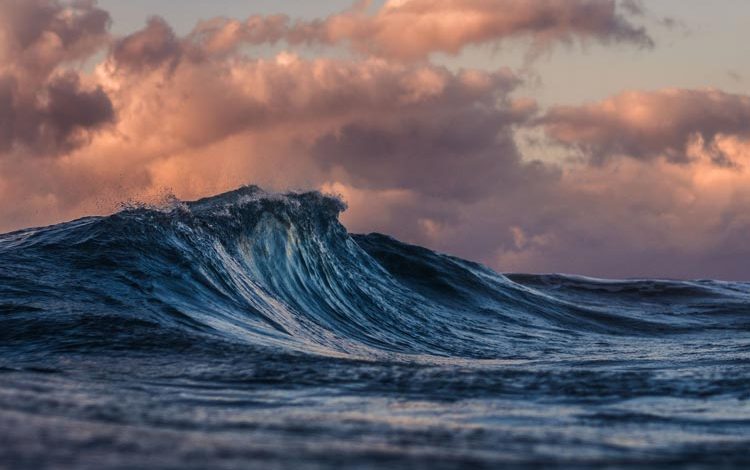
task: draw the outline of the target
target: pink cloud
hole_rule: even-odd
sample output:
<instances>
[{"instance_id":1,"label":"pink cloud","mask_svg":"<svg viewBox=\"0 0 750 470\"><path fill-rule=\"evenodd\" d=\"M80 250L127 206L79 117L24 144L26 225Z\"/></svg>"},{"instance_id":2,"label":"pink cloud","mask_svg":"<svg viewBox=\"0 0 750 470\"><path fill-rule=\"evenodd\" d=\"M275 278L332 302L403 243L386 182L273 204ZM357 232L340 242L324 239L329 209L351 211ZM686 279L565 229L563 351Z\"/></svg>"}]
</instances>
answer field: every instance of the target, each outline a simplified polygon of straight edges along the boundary
<instances>
[{"instance_id":1,"label":"pink cloud","mask_svg":"<svg viewBox=\"0 0 750 470\"><path fill-rule=\"evenodd\" d=\"M0 3L0 128L0 150L7 152L19 147L29 147L35 154L53 155L70 150L86 141L90 133L115 119L112 104L99 85L83 83L77 71L61 68L72 61L83 60L106 45L109 14L90 3L82 2L71 4L42 0L18 1L9 0Z\"/></svg>"},{"instance_id":2,"label":"pink cloud","mask_svg":"<svg viewBox=\"0 0 750 470\"><path fill-rule=\"evenodd\" d=\"M107 31L110 21L109 13L96 7L94 2L77 1L72 3L53 0L3 0L0 4L0 33L2 37L0 44L0 57L3 63L3 68L15 71L34 72L43 76L47 72L62 63L85 58L104 44L107 38Z\"/></svg>"},{"instance_id":3,"label":"pink cloud","mask_svg":"<svg viewBox=\"0 0 750 470\"><path fill-rule=\"evenodd\" d=\"M690 160L689 150L692 143L699 141L707 151L714 151L714 159L717 164L730 164L726 156L716 144L719 136L750 136L750 97L713 90L667 89L653 92L635 91L626 92L600 102L581 106L561 106L551 108L539 121L550 138L559 143L578 148L591 158L598 161L621 155L642 159L666 158L671 161L686 162Z\"/></svg>"},{"instance_id":4,"label":"pink cloud","mask_svg":"<svg viewBox=\"0 0 750 470\"><path fill-rule=\"evenodd\" d=\"M44 108L59 134L70 139L70 146L51 138L57 158L32 171L32 159L41 149L17 148L5 154L9 170L2 178L6 194L18 199L34 200L35 210L4 217L5 228L26 225L50 216L67 217L99 209L102 200L112 200L111 192L118 192L123 199L133 195L158 194L161 187L170 187L182 197L197 197L247 182L270 183L282 188L289 185L318 186L332 180L330 175L380 190L403 189L458 199L471 199L487 193L487 186L501 180L510 185L515 174L527 172L513 141L512 128L526 121L536 110L534 101L509 98L521 81L507 69L490 72L473 70L453 71L427 63L410 64L379 59L306 59L284 52L271 59L254 59L238 53L193 49L190 37L178 37L164 21L153 17L143 29L113 42L108 57L88 76L58 65L48 79L51 92ZM394 153L383 156L365 153L366 136L387 142ZM447 178L469 167L481 179L462 178L446 184ZM342 150L348 145L358 153L352 155ZM379 166L379 177L367 174ZM291 168L280 178L278 168ZM52 77L67 77L64 82Z\"/></svg>"}]
</instances>

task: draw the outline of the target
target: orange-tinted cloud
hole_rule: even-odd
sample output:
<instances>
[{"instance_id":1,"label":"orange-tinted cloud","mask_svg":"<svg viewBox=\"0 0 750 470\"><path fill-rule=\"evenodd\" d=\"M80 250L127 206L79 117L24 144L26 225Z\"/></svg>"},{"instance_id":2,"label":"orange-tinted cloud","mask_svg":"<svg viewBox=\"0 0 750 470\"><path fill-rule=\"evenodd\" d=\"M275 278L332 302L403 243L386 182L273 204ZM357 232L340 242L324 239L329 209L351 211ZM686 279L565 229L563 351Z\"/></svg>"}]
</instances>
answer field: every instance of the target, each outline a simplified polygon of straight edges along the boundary
<instances>
[{"instance_id":1,"label":"orange-tinted cloud","mask_svg":"<svg viewBox=\"0 0 750 470\"><path fill-rule=\"evenodd\" d=\"M511 130L529 119L536 109L533 101L509 98L521 81L507 69L490 72L473 70L453 71L427 63L390 62L379 58L347 59L304 59L286 52L271 59L256 59L237 53L193 47L191 37L178 37L162 19L152 18L142 30L112 42L109 56L88 76L59 67L49 74L79 78L88 88L77 95L58 93L61 99L49 100L51 115L68 126L101 130L70 147L57 146L57 159L45 162L42 168L32 158L38 149L15 149L6 153L8 172L3 171L2 186L8 196L33 202L34 210L17 212L12 207L2 218L6 228L49 220L51 213L63 218L96 209L110 199L160 193L160 188L169 187L183 197L197 197L247 182L267 183L280 188L317 186L335 180L383 190L406 190L466 201L487 194L488 187L501 180L507 185L516 184L513 175L535 171L520 159ZM368 136L388 144L388 155L373 155L362 148ZM100 129L98 120L87 118L100 97L111 112L100 115L110 125ZM467 176L445 184L446 177L471 167ZM75 102L79 105L66 113L63 104ZM75 90L73 80L60 91ZM369 171L378 167L377 176Z\"/></svg>"},{"instance_id":2,"label":"orange-tinted cloud","mask_svg":"<svg viewBox=\"0 0 750 470\"><path fill-rule=\"evenodd\" d=\"M109 14L90 3L80 2L69 5L54 1L38 0L3 0L0 4L0 151L8 152L17 147L29 147L34 154L47 155L68 151L86 141L92 131L113 120L114 110L108 97L99 86L84 84L77 72L60 67L73 61L82 60L106 45Z\"/></svg>"},{"instance_id":3,"label":"orange-tinted cloud","mask_svg":"<svg viewBox=\"0 0 750 470\"><path fill-rule=\"evenodd\" d=\"M717 144L721 136L750 136L750 97L713 90L667 89L653 92L629 91L603 101L587 105L553 107L539 121L544 127L548 136L558 143L576 147L595 160L600 161L616 156L626 156L642 159L666 158L671 161L686 162L690 160L689 149L698 141L707 152L712 152L716 164L731 164L729 157Z\"/></svg>"}]
</instances>

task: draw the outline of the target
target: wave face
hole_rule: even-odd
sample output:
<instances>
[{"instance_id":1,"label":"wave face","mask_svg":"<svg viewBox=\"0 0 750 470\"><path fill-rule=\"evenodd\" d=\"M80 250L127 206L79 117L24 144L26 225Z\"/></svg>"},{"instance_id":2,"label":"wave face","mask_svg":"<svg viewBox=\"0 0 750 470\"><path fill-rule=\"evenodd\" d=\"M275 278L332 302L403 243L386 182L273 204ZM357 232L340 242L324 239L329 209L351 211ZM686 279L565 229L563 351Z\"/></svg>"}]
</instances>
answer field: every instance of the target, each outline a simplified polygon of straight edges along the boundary
<instances>
[{"instance_id":1,"label":"wave face","mask_svg":"<svg viewBox=\"0 0 750 470\"><path fill-rule=\"evenodd\" d=\"M593 465L693 462L713 464L709 452L720 448L727 464L745 465L750 427L747 380L750 375L750 284L713 281L603 280L557 275L498 274L480 265L406 244L381 234L350 235L337 220L345 206L340 200L317 193L269 194L253 186L214 197L160 208L132 207L107 217L91 217L51 227L25 230L0 236L0 379L0 427L13 430L0 455L23 466L79 466L77 456L98 455L103 466L123 465L123 442L142 449L140 465L214 466L259 463L281 466L337 466L509 464L563 463ZM54 450L34 459L33 435L53 429L65 430ZM90 447L81 434L112 437ZM143 445L150 438L171 452ZM56 391L33 391L33 382ZM197 434L205 444L188 443Z\"/></svg>"}]
</instances>

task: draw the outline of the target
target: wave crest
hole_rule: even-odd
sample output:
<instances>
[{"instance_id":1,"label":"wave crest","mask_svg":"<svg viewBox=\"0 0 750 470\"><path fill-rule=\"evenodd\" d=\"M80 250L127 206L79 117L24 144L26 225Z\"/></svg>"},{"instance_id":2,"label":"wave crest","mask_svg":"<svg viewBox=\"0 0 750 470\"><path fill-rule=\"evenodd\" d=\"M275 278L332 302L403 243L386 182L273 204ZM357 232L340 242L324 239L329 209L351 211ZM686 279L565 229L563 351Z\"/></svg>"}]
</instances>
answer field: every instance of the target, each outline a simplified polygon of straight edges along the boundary
<instances>
[{"instance_id":1,"label":"wave crest","mask_svg":"<svg viewBox=\"0 0 750 470\"><path fill-rule=\"evenodd\" d=\"M346 206L341 199L316 192L272 194L253 186L192 202L175 201L168 207L130 207L109 217L92 217L50 227L0 235L0 318L3 342L33 348L165 347L214 341L323 354L365 357L399 354L476 358L526 357L555 349L564 351L580 334L617 335L683 334L703 328L747 328L748 286L732 283L647 281L651 306L634 301L634 288L642 300L644 285L628 281L610 282L561 276L500 275L480 265L403 243L381 234L350 235L337 219Z\"/></svg>"}]
</instances>

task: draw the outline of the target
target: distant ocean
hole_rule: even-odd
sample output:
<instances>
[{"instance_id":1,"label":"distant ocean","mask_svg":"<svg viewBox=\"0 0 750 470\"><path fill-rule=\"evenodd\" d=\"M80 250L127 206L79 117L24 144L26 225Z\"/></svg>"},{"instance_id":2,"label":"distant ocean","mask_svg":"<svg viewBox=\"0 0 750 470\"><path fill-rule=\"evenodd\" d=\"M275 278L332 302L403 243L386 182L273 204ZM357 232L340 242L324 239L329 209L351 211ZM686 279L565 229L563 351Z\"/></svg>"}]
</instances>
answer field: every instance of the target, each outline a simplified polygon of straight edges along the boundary
<instances>
[{"instance_id":1,"label":"distant ocean","mask_svg":"<svg viewBox=\"0 0 750 470\"><path fill-rule=\"evenodd\" d=\"M0 235L0 468L208 468L212 469L335 468L642 468L647 467L750 468L750 284L712 281L604 280L558 275L499 274L481 265L406 244L381 234L351 235L337 220L344 203L319 193L269 194L253 186L214 197L162 207L132 207L107 217L90 217L58 225Z\"/></svg>"}]
</instances>

